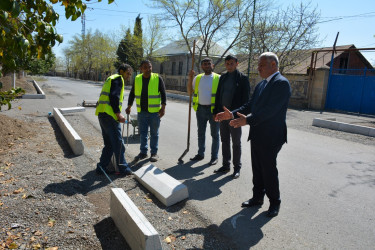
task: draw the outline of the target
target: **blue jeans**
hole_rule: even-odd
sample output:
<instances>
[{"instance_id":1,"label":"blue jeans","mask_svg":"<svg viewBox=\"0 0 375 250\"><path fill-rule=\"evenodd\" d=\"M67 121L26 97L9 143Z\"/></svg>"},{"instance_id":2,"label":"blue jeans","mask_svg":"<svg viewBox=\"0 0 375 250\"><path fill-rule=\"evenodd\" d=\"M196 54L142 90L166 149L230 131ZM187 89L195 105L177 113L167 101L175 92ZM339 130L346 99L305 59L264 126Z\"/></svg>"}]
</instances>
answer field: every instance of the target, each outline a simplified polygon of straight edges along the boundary
<instances>
[{"instance_id":1,"label":"blue jeans","mask_svg":"<svg viewBox=\"0 0 375 250\"><path fill-rule=\"evenodd\" d=\"M146 111L142 111L138 113L138 124L140 135L140 153L145 154L147 154L148 148L147 139L148 141L148 131L150 128L150 148L151 154L157 154L158 148L159 131L160 123L160 118L158 113L150 113Z\"/></svg>"},{"instance_id":2,"label":"blue jeans","mask_svg":"<svg viewBox=\"0 0 375 250\"><path fill-rule=\"evenodd\" d=\"M196 113L197 122L198 128L198 155L203 156L204 156L205 150L205 138L207 122L211 123L210 124L211 135L212 139L211 154L211 159L216 159L218 158L218 154L220 142L220 138L219 133L220 123L214 121L213 119L213 115L211 112L211 107L210 105L204 106L206 105L198 105L198 107Z\"/></svg>"},{"instance_id":3,"label":"blue jeans","mask_svg":"<svg viewBox=\"0 0 375 250\"><path fill-rule=\"evenodd\" d=\"M102 168L106 168L109 163L110 163L113 153L115 154L117 165L118 163L118 168L120 172L124 171L128 166L124 156L125 152L125 148L122 137L121 132L121 127L120 123L115 120L109 115L105 113L99 113L98 117L100 126L102 131L102 135L104 142L104 147L101 155L99 164Z\"/></svg>"}]
</instances>

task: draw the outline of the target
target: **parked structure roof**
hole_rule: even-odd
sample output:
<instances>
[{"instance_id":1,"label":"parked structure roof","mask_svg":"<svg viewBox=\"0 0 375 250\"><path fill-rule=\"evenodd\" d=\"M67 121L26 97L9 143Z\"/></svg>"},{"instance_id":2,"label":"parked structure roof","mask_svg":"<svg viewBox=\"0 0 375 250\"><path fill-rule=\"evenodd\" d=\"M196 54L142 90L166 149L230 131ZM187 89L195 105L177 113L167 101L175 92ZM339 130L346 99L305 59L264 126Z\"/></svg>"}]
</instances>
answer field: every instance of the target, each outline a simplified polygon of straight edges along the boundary
<instances>
[{"instance_id":1,"label":"parked structure roof","mask_svg":"<svg viewBox=\"0 0 375 250\"><path fill-rule=\"evenodd\" d=\"M307 74L307 70L310 69L312 52L317 50L317 58L315 66L316 69L323 68L329 68L331 60L332 55L332 51L333 47L324 47L320 48L315 48L307 50L302 51L298 51L298 58L300 59L295 60L293 65L286 66L283 71L284 74ZM336 50L339 50L334 53L334 58L338 57L342 54L347 52L342 50L349 49L355 49L356 47L352 44L348 45L336 46ZM238 69L243 72L247 72L248 64L248 56L239 56L241 59L239 64ZM251 72L257 71L257 61L258 55L255 55L251 63ZM373 68L366 58L362 55L360 51L356 51L363 61L367 68L371 69Z\"/></svg>"},{"instance_id":2,"label":"parked structure roof","mask_svg":"<svg viewBox=\"0 0 375 250\"><path fill-rule=\"evenodd\" d=\"M183 55L190 54L190 52L186 44L185 40L177 40L179 41L174 41L159 49L154 52L156 56L168 56ZM211 42L209 53L208 53L210 57L220 57L225 51L226 50L215 42ZM201 37L194 37L196 38L189 38L189 43L191 51L192 51L193 43L194 39L196 40L196 48L200 48L203 46L203 41ZM196 55L197 53L197 49L196 50Z\"/></svg>"}]
</instances>

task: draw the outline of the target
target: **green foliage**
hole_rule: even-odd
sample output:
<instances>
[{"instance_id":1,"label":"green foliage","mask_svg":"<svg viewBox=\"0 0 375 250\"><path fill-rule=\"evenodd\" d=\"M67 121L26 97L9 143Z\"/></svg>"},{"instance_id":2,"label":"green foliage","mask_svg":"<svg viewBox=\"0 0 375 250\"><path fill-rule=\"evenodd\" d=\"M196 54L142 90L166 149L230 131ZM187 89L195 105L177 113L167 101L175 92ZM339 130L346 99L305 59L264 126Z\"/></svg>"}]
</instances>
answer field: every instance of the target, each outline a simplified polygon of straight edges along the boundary
<instances>
[{"instance_id":1,"label":"green foliage","mask_svg":"<svg viewBox=\"0 0 375 250\"><path fill-rule=\"evenodd\" d=\"M45 57L49 53L56 42L63 43L63 36L56 32L55 26L59 18L59 14L56 13L51 5L44 0L0 0L0 64L4 73L14 71L24 67L31 58L35 58L40 59ZM81 0L49 0L53 4L61 3L65 8L65 17L73 21L80 17L82 13L86 10L86 4ZM108 0L109 5L115 0Z\"/></svg>"},{"instance_id":2,"label":"green foliage","mask_svg":"<svg viewBox=\"0 0 375 250\"><path fill-rule=\"evenodd\" d=\"M21 88L15 88L17 89L12 88L11 90L5 91L0 91L0 111L2 106L7 105L9 110L10 108L11 110L11 101L13 101L16 97L20 96L26 92Z\"/></svg>"},{"instance_id":3,"label":"green foliage","mask_svg":"<svg viewBox=\"0 0 375 250\"><path fill-rule=\"evenodd\" d=\"M133 53L132 48L133 50L133 43L132 45L133 38L129 28L127 30L125 36L120 42L118 46L117 53L116 51L117 56L117 60L115 63L115 67L118 68L118 66L122 63L126 63L133 67L133 69L135 68L136 64L133 60Z\"/></svg>"},{"instance_id":4,"label":"green foliage","mask_svg":"<svg viewBox=\"0 0 375 250\"><path fill-rule=\"evenodd\" d=\"M143 59L143 40L142 21L142 17L141 19L139 14L136 18L135 23L133 35L134 56L134 62L137 67L135 68L138 68L139 67L141 62Z\"/></svg>"},{"instance_id":5,"label":"green foliage","mask_svg":"<svg viewBox=\"0 0 375 250\"><path fill-rule=\"evenodd\" d=\"M144 49L143 51L142 24L140 16L139 14L135 21L133 36L128 28L125 35L125 36L120 42L116 53L117 55L117 60L114 67L118 67L122 63L126 63L130 65L134 69L139 69L140 63L143 59L143 55Z\"/></svg>"},{"instance_id":6,"label":"green foliage","mask_svg":"<svg viewBox=\"0 0 375 250\"><path fill-rule=\"evenodd\" d=\"M38 75L47 73L52 67L54 64L56 59L54 54L49 52L45 59L32 58L30 62L29 60L27 71L28 70L32 73L30 74Z\"/></svg>"},{"instance_id":7,"label":"green foliage","mask_svg":"<svg viewBox=\"0 0 375 250\"><path fill-rule=\"evenodd\" d=\"M115 53L116 49L116 44L112 37L104 34L97 30L96 30L94 34L91 30L88 30L87 34L83 37L79 35L75 35L69 43L70 44L68 48L64 49L65 61L65 66L69 74L74 74L74 77L79 72L86 76L91 73L95 73L99 77L100 74L106 71L113 71L113 67L116 57Z\"/></svg>"}]
</instances>

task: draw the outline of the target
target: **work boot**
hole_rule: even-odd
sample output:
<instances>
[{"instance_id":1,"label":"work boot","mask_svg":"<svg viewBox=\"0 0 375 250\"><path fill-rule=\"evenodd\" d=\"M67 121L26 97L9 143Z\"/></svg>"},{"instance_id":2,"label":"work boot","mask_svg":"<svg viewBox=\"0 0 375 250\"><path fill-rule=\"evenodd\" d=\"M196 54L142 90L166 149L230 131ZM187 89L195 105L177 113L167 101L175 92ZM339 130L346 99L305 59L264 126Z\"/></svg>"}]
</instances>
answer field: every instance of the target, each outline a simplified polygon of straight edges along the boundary
<instances>
[{"instance_id":1,"label":"work boot","mask_svg":"<svg viewBox=\"0 0 375 250\"><path fill-rule=\"evenodd\" d=\"M150 161L153 162L157 162L159 158L160 157L156 154L151 154Z\"/></svg>"}]
</instances>

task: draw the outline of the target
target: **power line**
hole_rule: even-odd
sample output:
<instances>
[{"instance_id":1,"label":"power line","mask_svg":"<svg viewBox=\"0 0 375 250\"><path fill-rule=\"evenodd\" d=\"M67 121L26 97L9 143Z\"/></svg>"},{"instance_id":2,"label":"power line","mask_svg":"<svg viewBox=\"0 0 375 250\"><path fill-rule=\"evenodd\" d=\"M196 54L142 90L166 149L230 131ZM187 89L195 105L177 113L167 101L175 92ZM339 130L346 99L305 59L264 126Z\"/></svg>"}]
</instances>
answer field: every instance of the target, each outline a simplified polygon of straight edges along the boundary
<instances>
[{"instance_id":1,"label":"power line","mask_svg":"<svg viewBox=\"0 0 375 250\"><path fill-rule=\"evenodd\" d=\"M375 17L375 12L369 12L367 13L363 13L355 15L346 16L328 17L323 17L320 19L329 19L331 20L326 20L318 22L319 23L323 23L335 21L340 20L352 18L370 18Z\"/></svg>"},{"instance_id":2,"label":"power line","mask_svg":"<svg viewBox=\"0 0 375 250\"><path fill-rule=\"evenodd\" d=\"M86 9L95 10L100 10L114 12L126 13L133 14L142 14L149 15L153 15L156 13L147 13L128 11L119 10L115 10L100 8L89 7Z\"/></svg>"}]
</instances>

